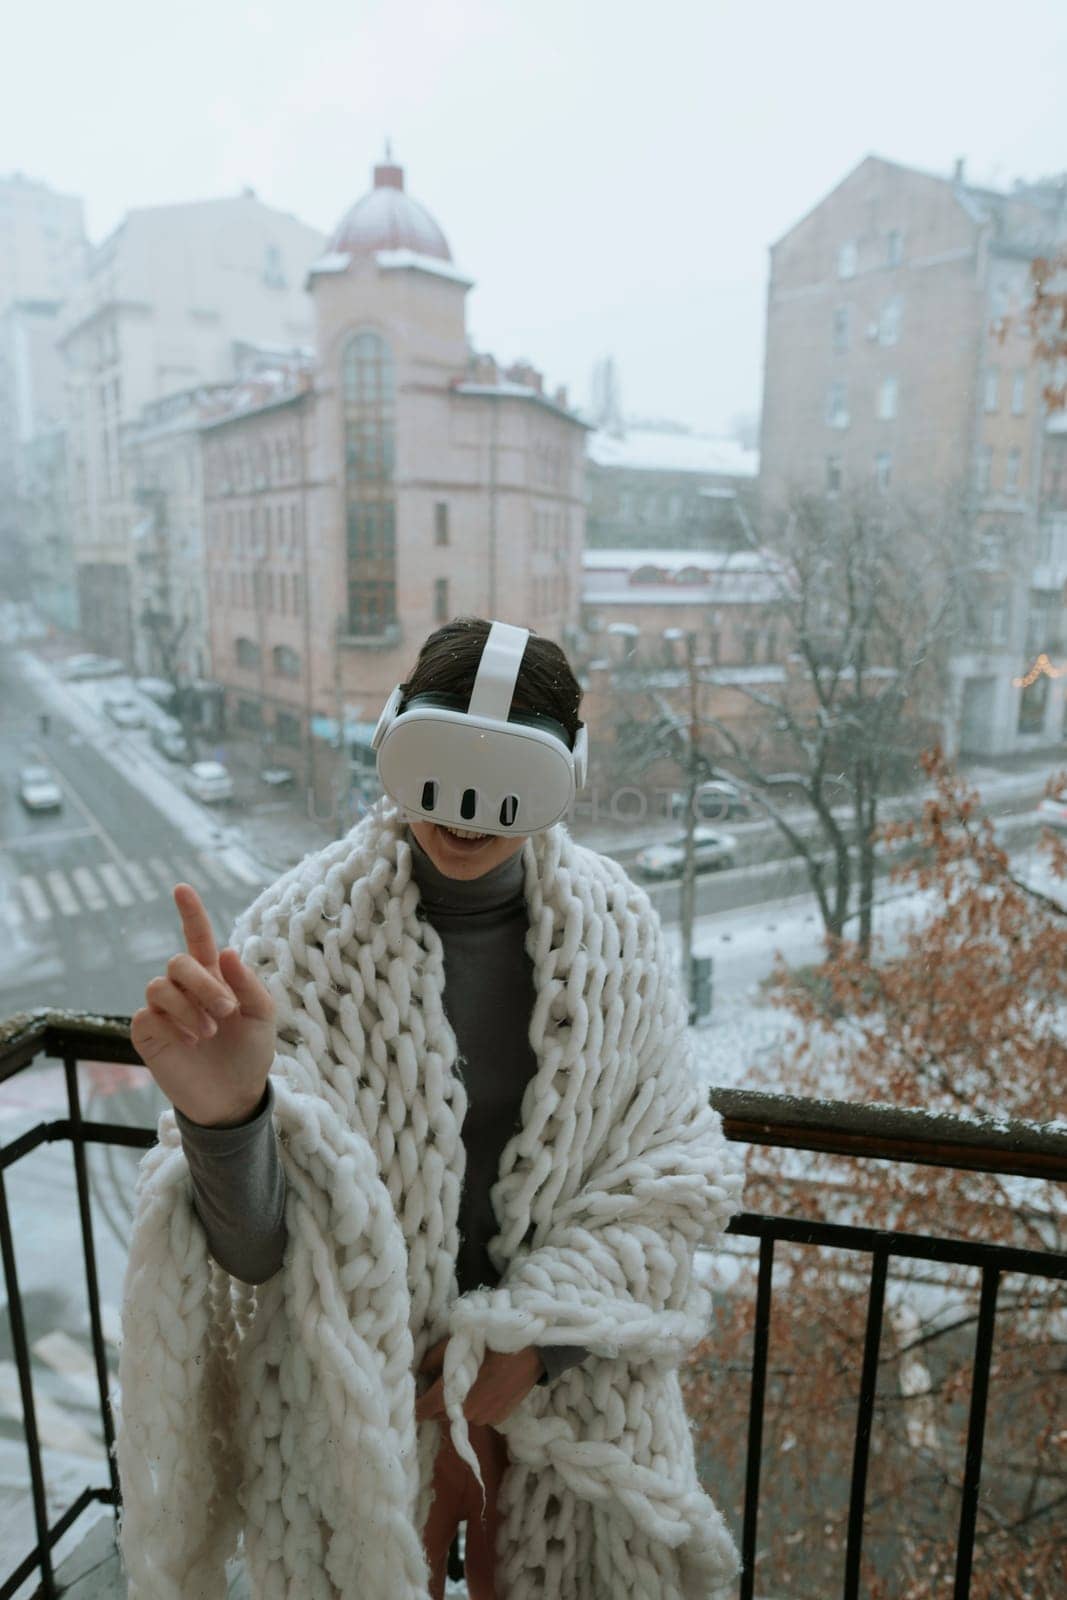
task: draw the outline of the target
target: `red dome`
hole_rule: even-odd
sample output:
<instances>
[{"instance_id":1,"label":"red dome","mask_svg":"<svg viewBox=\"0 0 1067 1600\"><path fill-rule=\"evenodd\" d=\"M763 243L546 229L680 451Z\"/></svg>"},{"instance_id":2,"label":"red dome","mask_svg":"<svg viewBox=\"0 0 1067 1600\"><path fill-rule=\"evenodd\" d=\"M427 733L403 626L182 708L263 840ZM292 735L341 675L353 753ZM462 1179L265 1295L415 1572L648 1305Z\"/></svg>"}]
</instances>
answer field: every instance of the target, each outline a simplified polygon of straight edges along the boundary
<instances>
[{"instance_id":1,"label":"red dome","mask_svg":"<svg viewBox=\"0 0 1067 1600\"><path fill-rule=\"evenodd\" d=\"M451 252L442 231L427 210L405 192L403 168L388 161L373 168L374 188L354 205L340 222L329 244L330 252L346 252L352 255L367 255L382 250L406 248L423 255L451 261Z\"/></svg>"}]
</instances>

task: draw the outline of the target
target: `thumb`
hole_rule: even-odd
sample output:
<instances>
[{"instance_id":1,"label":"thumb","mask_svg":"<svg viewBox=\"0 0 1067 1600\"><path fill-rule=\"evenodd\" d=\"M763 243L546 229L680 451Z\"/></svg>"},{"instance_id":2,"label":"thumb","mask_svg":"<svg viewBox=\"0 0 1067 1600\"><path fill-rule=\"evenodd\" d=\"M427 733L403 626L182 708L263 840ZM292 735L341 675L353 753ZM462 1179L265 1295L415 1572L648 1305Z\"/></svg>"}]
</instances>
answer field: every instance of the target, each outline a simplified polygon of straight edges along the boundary
<instances>
[{"instance_id":1,"label":"thumb","mask_svg":"<svg viewBox=\"0 0 1067 1600\"><path fill-rule=\"evenodd\" d=\"M219 952L219 968L223 979L232 990L243 1015L258 1020L269 1020L274 1014L274 1002L265 985L243 961L232 947L226 947Z\"/></svg>"}]
</instances>

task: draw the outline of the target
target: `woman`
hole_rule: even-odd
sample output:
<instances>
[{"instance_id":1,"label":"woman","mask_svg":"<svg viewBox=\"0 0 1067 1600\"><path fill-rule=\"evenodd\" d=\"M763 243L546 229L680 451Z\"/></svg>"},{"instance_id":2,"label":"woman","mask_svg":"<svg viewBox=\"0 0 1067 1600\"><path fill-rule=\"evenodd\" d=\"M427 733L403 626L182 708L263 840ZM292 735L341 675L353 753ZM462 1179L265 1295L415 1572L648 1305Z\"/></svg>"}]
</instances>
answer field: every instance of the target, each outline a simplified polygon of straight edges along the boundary
<instances>
[{"instance_id":1,"label":"woman","mask_svg":"<svg viewBox=\"0 0 1067 1600\"><path fill-rule=\"evenodd\" d=\"M444 1594L446 1556L459 1521L467 1521L466 1566L470 1600L564 1594L678 1600L736 1572L736 1550L716 1510L695 1485L690 1435L680 1433L677 1359L705 1331L707 1298L690 1274L694 1242L715 1235L738 1206L741 1174L725 1160L720 1122L691 1082L680 998L665 978L661 931L645 897L616 866L575 847L560 822L540 835L461 840L439 825L398 815L385 798L347 837L296 868L249 908L245 949L217 952L204 909L189 885L174 890L188 946L148 988L131 1037L168 1097L203 1236L218 1265L241 1283L284 1284L241 1343L242 1422L267 1453L272 1435L259 1419L271 1380L253 1360L272 1341L284 1403L283 1348L311 1394L297 1346L309 1341L300 1239L304 1203L340 1193L340 1163L318 1173L319 1128L300 1163L284 1167L324 1103L338 1113L327 1129L356 1164L370 1150L388 1200L367 1171L358 1221L378 1242L322 1274L331 1290L381 1259L380 1303L336 1319L366 1337L356 1355L392 1402L391 1432L365 1392L324 1415L357 1417L367 1467L357 1505L380 1500L376 1539L355 1537L366 1571L344 1573L353 1593L425 1593L406 1535L419 1530L434 1600ZM470 693L490 624L461 618L428 638L403 692ZM511 708L549 714L575 739L581 691L559 646L530 635ZM270 1554L270 1489L250 1519L264 1535L246 1542L253 1574L274 1585L307 1554ZM132 1332L125 1393L137 1393L136 1344L149 1351L149 1293L133 1294L131 1273L123 1314ZM344 1536L326 1498L315 1505L325 1569L341 1571ZM392 1358L397 1339L408 1336L421 1387L412 1416ZM276 1528L310 1540L311 1516L275 1486ZM164 1247L151 1229L147 1162L136 1233L155 1271ZM155 1524L135 1480L132 1512L142 1547ZM606 1422L594 1413L614 1392L634 1411ZM332 1245L337 1204L316 1218L325 1251ZM292 1112L294 1136L279 1145L272 1112ZM384 1488L397 1453L407 1478ZM387 1269L397 1225L403 1237L390 1279ZM175 1382L193 1381L188 1353ZM407 1429L419 1423L416 1463Z\"/></svg>"}]
</instances>

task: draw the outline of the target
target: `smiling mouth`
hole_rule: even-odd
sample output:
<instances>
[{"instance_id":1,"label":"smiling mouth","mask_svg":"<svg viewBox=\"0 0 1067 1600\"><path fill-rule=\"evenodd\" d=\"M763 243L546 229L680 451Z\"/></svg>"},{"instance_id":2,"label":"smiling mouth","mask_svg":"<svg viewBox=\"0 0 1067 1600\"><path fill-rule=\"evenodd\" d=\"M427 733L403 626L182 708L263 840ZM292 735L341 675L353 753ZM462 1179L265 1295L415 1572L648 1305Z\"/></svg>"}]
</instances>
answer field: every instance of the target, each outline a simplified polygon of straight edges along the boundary
<instances>
[{"instance_id":1,"label":"smiling mouth","mask_svg":"<svg viewBox=\"0 0 1067 1600\"><path fill-rule=\"evenodd\" d=\"M471 843L483 841L493 836L486 833L478 833L451 827L447 825L437 824L438 828L452 838Z\"/></svg>"}]
</instances>

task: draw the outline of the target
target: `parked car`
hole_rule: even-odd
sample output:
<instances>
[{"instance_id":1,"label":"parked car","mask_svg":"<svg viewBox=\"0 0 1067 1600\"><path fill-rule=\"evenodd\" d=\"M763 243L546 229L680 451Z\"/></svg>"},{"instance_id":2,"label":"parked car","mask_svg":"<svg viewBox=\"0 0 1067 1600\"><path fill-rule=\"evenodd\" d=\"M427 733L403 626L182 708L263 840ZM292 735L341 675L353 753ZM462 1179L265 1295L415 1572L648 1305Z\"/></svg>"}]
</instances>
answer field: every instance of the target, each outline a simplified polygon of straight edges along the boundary
<instances>
[{"instance_id":1,"label":"parked car","mask_svg":"<svg viewBox=\"0 0 1067 1600\"><path fill-rule=\"evenodd\" d=\"M139 704L129 695L110 695L103 698L103 707L108 717L120 727L133 728L144 726L144 714Z\"/></svg>"},{"instance_id":2,"label":"parked car","mask_svg":"<svg viewBox=\"0 0 1067 1600\"><path fill-rule=\"evenodd\" d=\"M1067 827L1067 791L1058 795L1042 798L1037 807L1037 814L1044 823L1056 827Z\"/></svg>"},{"instance_id":3,"label":"parked car","mask_svg":"<svg viewBox=\"0 0 1067 1600\"><path fill-rule=\"evenodd\" d=\"M22 768L18 774L17 788L20 801L30 811L60 810L63 802L62 791L48 768L42 765L32 765Z\"/></svg>"},{"instance_id":4,"label":"parked car","mask_svg":"<svg viewBox=\"0 0 1067 1600\"><path fill-rule=\"evenodd\" d=\"M120 675L126 671L125 664L116 658L108 658L92 653L88 653L70 657L60 668L61 675L65 678L71 680L97 678Z\"/></svg>"},{"instance_id":5,"label":"parked car","mask_svg":"<svg viewBox=\"0 0 1067 1600\"><path fill-rule=\"evenodd\" d=\"M140 693L166 709L171 708L176 696L176 687L169 681L154 677L142 677L135 680L135 687Z\"/></svg>"},{"instance_id":6,"label":"parked car","mask_svg":"<svg viewBox=\"0 0 1067 1600\"><path fill-rule=\"evenodd\" d=\"M756 813L750 798L734 785L724 780L714 780L702 784L697 788L694 798L695 815L702 820L726 821L735 818L749 819ZM671 795L671 810L673 818L681 818L685 816L686 798L685 792L676 792Z\"/></svg>"},{"instance_id":7,"label":"parked car","mask_svg":"<svg viewBox=\"0 0 1067 1600\"><path fill-rule=\"evenodd\" d=\"M188 762L190 752L188 743L180 725L174 721L162 720L151 725L149 729L149 739L154 748L172 761Z\"/></svg>"},{"instance_id":8,"label":"parked car","mask_svg":"<svg viewBox=\"0 0 1067 1600\"><path fill-rule=\"evenodd\" d=\"M273 766L261 770L259 775L262 782L271 787L279 788L287 786L294 781L295 775L291 768L284 766Z\"/></svg>"},{"instance_id":9,"label":"parked car","mask_svg":"<svg viewBox=\"0 0 1067 1600\"><path fill-rule=\"evenodd\" d=\"M233 796L234 788L232 777L221 763L213 761L203 761L192 764L185 777L186 788L195 796L205 802L228 801Z\"/></svg>"},{"instance_id":10,"label":"parked car","mask_svg":"<svg viewBox=\"0 0 1067 1600\"><path fill-rule=\"evenodd\" d=\"M685 848L685 836L681 835L665 843L651 846L639 852L635 858L635 866L645 879L667 879L680 877L684 868ZM696 872L723 870L734 865L734 854L737 842L735 836L699 826L694 829L694 859Z\"/></svg>"}]
</instances>

